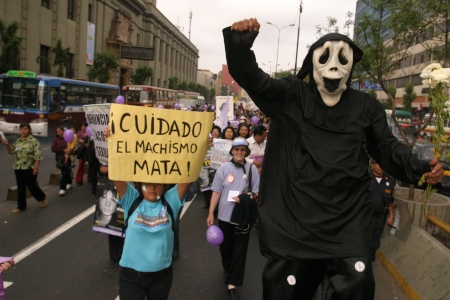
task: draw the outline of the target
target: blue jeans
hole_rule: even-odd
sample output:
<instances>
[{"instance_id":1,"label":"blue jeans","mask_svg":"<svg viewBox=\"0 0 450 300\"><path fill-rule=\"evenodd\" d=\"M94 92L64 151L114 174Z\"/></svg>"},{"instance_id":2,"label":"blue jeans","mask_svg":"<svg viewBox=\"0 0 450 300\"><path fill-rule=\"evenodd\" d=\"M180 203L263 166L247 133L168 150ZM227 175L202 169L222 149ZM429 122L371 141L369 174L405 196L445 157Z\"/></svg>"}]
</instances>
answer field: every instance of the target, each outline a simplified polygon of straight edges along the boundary
<instances>
[{"instance_id":1,"label":"blue jeans","mask_svg":"<svg viewBox=\"0 0 450 300\"><path fill-rule=\"evenodd\" d=\"M172 283L173 275L173 271L172 266L170 266L163 270L156 272L141 273L129 268L122 267L120 271L119 284L119 295L121 300L164 300L168 299Z\"/></svg>"}]
</instances>

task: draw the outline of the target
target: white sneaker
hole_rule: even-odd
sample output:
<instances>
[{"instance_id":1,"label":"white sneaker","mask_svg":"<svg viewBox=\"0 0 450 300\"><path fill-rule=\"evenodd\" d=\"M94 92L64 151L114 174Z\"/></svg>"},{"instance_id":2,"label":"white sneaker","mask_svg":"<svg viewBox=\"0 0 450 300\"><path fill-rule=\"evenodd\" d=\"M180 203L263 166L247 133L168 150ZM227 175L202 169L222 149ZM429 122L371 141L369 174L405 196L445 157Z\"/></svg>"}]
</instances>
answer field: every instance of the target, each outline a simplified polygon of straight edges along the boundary
<instances>
[{"instance_id":1,"label":"white sneaker","mask_svg":"<svg viewBox=\"0 0 450 300\"><path fill-rule=\"evenodd\" d=\"M59 194L60 196L64 196L65 194L65 190L59 190Z\"/></svg>"},{"instance_id":2,"label":"white sneaker","mask_svg":"<svg viewBox=\"0 0 450 300\"><path fill-rule=\"evenodd\" d=\"M72 187L71 184L67 184L66 186L66 190L72 189L70 188Z\"/></svg>"}]
</instances>

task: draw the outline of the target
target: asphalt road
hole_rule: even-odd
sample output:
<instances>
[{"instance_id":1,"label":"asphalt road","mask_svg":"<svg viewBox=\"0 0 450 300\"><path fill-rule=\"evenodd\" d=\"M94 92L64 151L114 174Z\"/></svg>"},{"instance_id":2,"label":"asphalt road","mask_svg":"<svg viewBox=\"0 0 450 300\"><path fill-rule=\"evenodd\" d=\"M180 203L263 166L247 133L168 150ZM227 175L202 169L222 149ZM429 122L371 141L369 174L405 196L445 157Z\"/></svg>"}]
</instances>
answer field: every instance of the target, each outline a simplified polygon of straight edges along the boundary
<instances>
[{"instance_id":1,"label":"asphalt road","mask_svg":"<svg viewBox=\"0 0 450 300\"><path fill-rule=\"evenodd\" d=\"M6 150L0 148L0 164L2 168L0 187L3 196L0 200L0 256L14 256L18 261L15 267L2 275L7 285L6 292L6 300L41 299L118 299L118 264L110 262L109 257L107 235L91 231L94 219L93 208L96 199L89 194L90 188L89 183L70 189L64 197L58 197L58 186L49 186L48 182L51 172L56 171L54 156L50 150L51 138L41 139L44 159L41 164L38 180L45 193L49 194L49 205L42 209L32 197L28 198L28 211L17 214L10 213L16 206L15 201L6 201L7 188L16 184L12 167L14 158L6 154ZM169 299L219 299L227 299L226 288L223 281L219 249L208 244L205 239L207 210L202 209L203 197L200 193L190 204L181 220L181 249L180 257L174 261L174 279ZM262 299L261 276L265 261L259 252L257 230L251 232L244 286L237 289L241 299ZM377 260L374 265L377 286L375 299L408 299L399 288L392 277ZM16 137L8 137L11 142Z\"/></svg>"}]
</instances>

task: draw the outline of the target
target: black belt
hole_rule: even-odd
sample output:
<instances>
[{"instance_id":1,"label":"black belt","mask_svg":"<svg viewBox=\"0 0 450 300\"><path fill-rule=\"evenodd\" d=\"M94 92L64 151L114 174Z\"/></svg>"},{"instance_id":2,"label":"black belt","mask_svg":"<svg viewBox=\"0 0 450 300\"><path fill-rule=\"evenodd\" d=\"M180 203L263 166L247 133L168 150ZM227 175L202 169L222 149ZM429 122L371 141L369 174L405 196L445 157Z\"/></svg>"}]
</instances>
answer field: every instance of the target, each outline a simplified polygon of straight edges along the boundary
<instances>
[{"instance_id":1,"label":"black belt","mask_svg":"<svg viewBox=\"0 0 450 300\"><path fill-rule=\"evenodd\" d=\"M169 267L159 271L153 272L140 272L135 270L131 268L121 267L124 269L140 277L150 277L155 275L162 274L168 272L172 269L172 265Z\"/></svg>"}]
</instances>

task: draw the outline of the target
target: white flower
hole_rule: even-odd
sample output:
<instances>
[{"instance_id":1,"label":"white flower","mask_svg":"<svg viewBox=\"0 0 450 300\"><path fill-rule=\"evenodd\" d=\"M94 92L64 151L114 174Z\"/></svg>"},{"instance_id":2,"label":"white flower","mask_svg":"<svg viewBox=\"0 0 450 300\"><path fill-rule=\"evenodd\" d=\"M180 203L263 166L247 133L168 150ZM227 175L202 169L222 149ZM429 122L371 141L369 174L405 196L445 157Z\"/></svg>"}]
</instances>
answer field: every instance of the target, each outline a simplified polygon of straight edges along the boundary
<instances>
[{"instance_id":1,"label":"white flower","mask_svg":"<svg viewBox=\"0 0 450 300\"><path fill-rule=\"evenodd\" d=\"M438 63L433 63L429 65L422 71L429 72L433 72L433 71L442 69L442 66Z\"/></svg>"}]
</instances>

